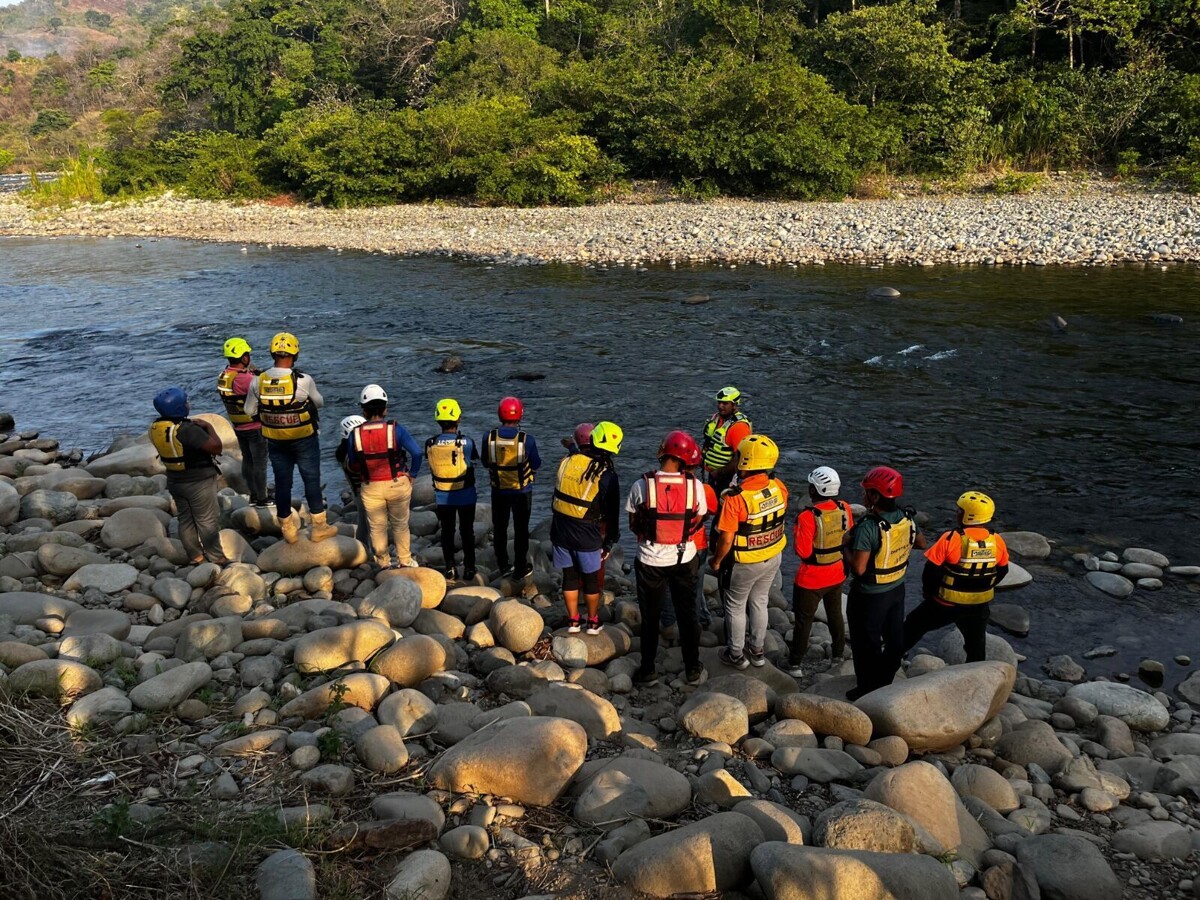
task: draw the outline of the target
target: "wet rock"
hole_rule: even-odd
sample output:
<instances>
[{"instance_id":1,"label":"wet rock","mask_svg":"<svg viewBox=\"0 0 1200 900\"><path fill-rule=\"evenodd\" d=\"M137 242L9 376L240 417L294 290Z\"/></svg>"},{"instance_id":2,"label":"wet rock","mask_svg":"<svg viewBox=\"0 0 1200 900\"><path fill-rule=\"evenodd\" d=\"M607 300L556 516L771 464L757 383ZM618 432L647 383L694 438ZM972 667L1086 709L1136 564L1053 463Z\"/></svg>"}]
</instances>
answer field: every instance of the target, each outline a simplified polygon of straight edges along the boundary
<instances>
[{"instance_id":1,"label":"wet rock","mask_svg":"<svg viewBox=\"0 0 1200 900\"><path fill-rule=\"evenodd\" d=\"M9 673L7 687L14 693L60 700L76 698L99 690L103 683L98 672L79 662L57 659L45 659L26 662Z\"/></svg>"},{"instance_id":2,"label":"wet rock","mask_svg":"<svg viewBox=\"0 0 1200 900\"><path fill-rule=\"evenodd\" d=\"M1112 682L1091 682L1072 687L1067 695L1093 703L1101 714L1118 718L1135 730L1148 732L1165 730L1171 720L1168 711L1154 696L1131 686Z\"/></svg>"},{"instance_id":3,"label":"wet rock","mask_svg":"<svg viewBox=\"0 0 1200 900\"><path fill-rule=\"evenodd\" d=\"M283 705L278 712L283 719L295 716L311 719L325 715L335 701L342 707L354 707L368 711L374 710L391 687L390 682L382 676L374 673L353 673L306 691Z\"/></svg>"},{"instance_id":4,"label":"wet rock","mask_svg":"<svg viewBox=\"0 0 1200 900\"><path fill-rule=\"evenodd\" d=\"M958 885L946 866L928 856L825 849L770 842L757 847L750 856L754 875L767 900L824 900L828 897L864 898L896 900L958 900Z\"/></svg>"},{"instance_id":5,"label":"wet rock","mask_svg":"<svg viewBox=\"0 0 1200 900\"><path fill-rule=\"evenodd\" d=\"M1138 678L1149 686L1157 689L1163 684L1165 677L1165 667L1163 663L1159 661L1150 659L1144 659L1139 662L1138 671Z\"/></svg>"},{"instance_id":6,"label":"wet rock","mask_svg":"<svg viewBox=\"0 0 1200 900\"><path fill-rule=\"evenodd\" d=\"M290 848L277 851L266 858L256 869L255 878L261 900L316 900L317 896L316 874L313 865L302 853Z\"/></svg>"},{"instance_id":7,"label":"wet rock","mask_svg":"<svg viewBox=\"0 0 1200 900\"><path fill-rule=\"evenodd\" d=\"M399 640L374 658L371 663L371 670L383 676L399 687L414 687L433 674L443 669L446 661L446 654L441 644L434 638L424 635L415 635Z\"/></svg>"},{"instance_id":8,"label":"wet rock","mask_svg":"<svg viewBox=\"0 0 1200 900\"><path fill-rule=\"evenodd\" d=\"M1127 548L1122 555L1122 559L1131 564L1140 564L1155 567L1161 570L1169 566L1169 559L1162 554L1155 551L1143 548Z\"/></svg>"},{"instance_id":9,"label":"wet rock","mask_svg":"<svg viewBox=\"0 0 1200 900\"><path fill-rule=\"evenodd\" d=\"M990 619L991 623L1013 635L1020 637L1024 637L1028 635L1030 628L1030 613L1024 608L1016 605L992 601L990 612Z\"/></svg>"},{"instance_id":10,"label":"wet rock","mask_svg":"<svg viewBox=\"0 0 1200 900\"><path fill-rule=\"evenodd\" d=\"M1010 562L1008 571L1005 576L996 586L996 590L1006 590L1019 588L1030 584L1033 580L1032 574L1022 567L1014 562Z\"/></svg>"},{"instance_id":11,"label":"wet rock","mask_svg":"<svg viewBox=\"0 0 1200 900\"><path fill-rule=\"evenodd\" d=\"M351 599L349 602L361 618L378 619L393 628L406 628L413 624L422 609L422 593L419 585L412 580L401 578L389 578L364 597Z\"/></svg>"},{"instance_id":12,"label":"wet rock","mask_svg":"<svg viewBox=\"0 0 1200 900\"><path fill-rule=\"evenodd\" d=\"M696 737L736 745L749 731L749 718L745 705L735 697L719 693L703 693L694 695L683 704L676 716L677 723L686 731Z\"/></svg>"},{"instance_id":13,"label":"wet rock","mask_svg":"<svg viewBox=\"0 0 1200 900\"><path fill-rule=\"evenodd\" d=\"M1080 837L1056 834L1044 834L1030 837L1018 843L1016 853L1019 864L1031 869L1045 900L1121 900L1122 886L1099 850L1089 841Z\"/></svg>"},{"instance_id":14,"label":"wet rock","mask_svg":"<svg viewBox=\"0 0 1200 900\"><path fill-rule=\"evenodd\" d=\"M1051 546L1048 540L1039 533L1027 531L1009 531L1000 533L1010 552L1022 558L1039 560L1048 558L1051 552Z\"/></svg>"},{"instance_id":15,"label":"wet rock","mask_svg":"<svg viewBox=\"0 0 1200 900\"><path fill-rule=\"evenodd\" d=\"M302 575L316 566L326 566L334 570L352 568L367 562L367 551L355 538L339 535L314 543L303 536L297 543L293 544L280 540L259 554L257 564L262 571L275 572L287 576Z\"/></svg>"},{"instance_id":16,"label":"wet rock","mask_svg":"<svg viewBox=\"0 0 1200 900\"><path fill-rule=\"evenodd\" d=\"M1194 672L1176 688L1177 693L1189 702L1200 706L1200 671Z\"/></svg>"},{"instance_id":17,"label":"wet rock","mask_svg":"<svg viewBox=\"0 0 1200 900\"><path fill-rule=\"evenodd\" d=\"M369 662L380 650L392 644L395 638L391 628L379 621L368 619L330 628L321 629L302 636L296 641L293 662L300 673L312 673L336 670L354 661Z\"/></svg>"},{"instance_id":18,"label":"wet rock","mask_svg":"<svg viewBox=\"0 0 1200 900\"><path fill-rule=\"evenodd\" d=\"M667 897L683 893L705 893L731 891L748 885L753 877L749 866L751 850L763 841L762 832L753 820L734 812L717 814L641 842L621 855L613 867L613 876L618 883L653 897Z\"/></svg>"},{"instance_id":19,"label":"wet rock","mask_svg":"<svg viewBox=\"0 0 1200 900\"><path fill-rule=\"evenodd\" d=\"M1097 571L1089 571L1085 577L1092 586L1109 595L1121 599L1125 599L1133 592L1134 584L1120 575L1111 572Z\"/></svg>"},{"instance_id":20,"label":"wet rock","mask_svg":"<svg viewBox=\"0 0 1200 900\"><path fill-rule=\"evenodd\" d=\"M130 700L140 710L155 711L173 708L211 680L213 672L210 666L204 662L190 662L168 670L149 679L133 687L129 694Z\"/></svg>"},{"instance_id":21,"label":"wet rock","mask_svg":"<svg viewBox=\"0 0 1200 900\"><path fill-rule=\"evenodd\" d=\"M1044 672L1053 680L1075 683L1082 682L1086 677L1086 670L1068 655L1057 655L1047 659L1042 667Z\"/></svg>"},{"instance_id":22,"label":"wet rock","mask_svg":"<svg viewBox=\"0 0 1200 900\"><path fill-rule=\"evenodd\" d=\"M915 829L907 817L884 805L867 799L859 799L839 802L820 814L814 823L813 840L817 845L835 849L869 851L884 853L911 853L919 851Z\"/></svg>"},{"instance_id":23,"label":"wet rock","mask_svg":"<svg viewBox=\"0 0 1200 900\"><path fill-rule=\"evenodd\" d=\"M896 288L888 286L874 288L870 293L871 297L879 299L894 299L901 296L901 292Z\"/></svg>"},{"instance_id":24,"label":"wet rock","mask_svg":"<svg viewBox=\"0 0 1200 900\"><path fill-rule=\"evenodd\" d=\"M464 367L464 362L461 357L452 354L444 358L434 372L445 374L452 374L462 371Z\"/></svg>"}]
</instances>

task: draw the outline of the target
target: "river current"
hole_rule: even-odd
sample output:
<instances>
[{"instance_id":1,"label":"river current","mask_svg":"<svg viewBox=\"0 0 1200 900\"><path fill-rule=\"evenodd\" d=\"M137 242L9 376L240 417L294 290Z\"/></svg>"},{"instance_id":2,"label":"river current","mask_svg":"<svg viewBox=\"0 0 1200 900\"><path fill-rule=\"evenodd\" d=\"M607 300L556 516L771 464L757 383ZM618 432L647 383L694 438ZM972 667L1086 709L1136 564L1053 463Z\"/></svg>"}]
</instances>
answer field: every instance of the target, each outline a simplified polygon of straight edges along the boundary
<instances>
[{"instance_id":1,"label":"river current","mask_svg":"<svg viewBox=\"0 0 1200 900\"><path fill-rule=\"evenodd\" d=\"M300 368L314 375L327 401L323 430L330 496L342 486L331 457L339 418L356 410L357 393L368 381L382 383L392 399L391 414L421 438L433 432L432 407L444 395L461 401L466 431L478 435L493 425L496 401L507 393L520 396L551 471L559 455L558 441L580 420L614 419L627 433L619 464L624 485L651 466L662 433L680 426L698 432L713 406L712 394L727 383L739 386L756 430L774 437L785 452L779 474L801 494L804 474L818 464L834 465L850 485L870 466L887 462L905 473L908 500L931 515L935 530L951 525L954 497L970 486L995 496L1000 528L1038 530L1067 548L1153 547L1180 563L1199 564L1200 271L1186 267L1058 268L679 267L665 268L497 267L438 258L402 258L349 252L125 239L3 239L0 244L0 408L13 411L19 425L94 451L153 418L150 399L161 386L180 383L192 392L195 411L219 409L214 384L224 338L244 335L264 365L270 335L288 329L301 339ZM1122 653L1088 667L1126 668L1141 655L1200 654L1193 612L1198 595L1178 586L1120 604L1047 567L1031 566L1039 580L1016 599L1034 610L1034 633L1017 647L1038 662L1051 652L1080 652L1092 643L1116 643ZM454 352L466 362L460 374L435 374L440 359ZM902 291L896 300L871 296L882 285ZM549 491L540 491L534 515L547 513ZM1153 314L1180 315L1182 323L1158 322ZM1047 324L1054 315L1068 322L1065 331Z\"/></svg>"}]
</instances>

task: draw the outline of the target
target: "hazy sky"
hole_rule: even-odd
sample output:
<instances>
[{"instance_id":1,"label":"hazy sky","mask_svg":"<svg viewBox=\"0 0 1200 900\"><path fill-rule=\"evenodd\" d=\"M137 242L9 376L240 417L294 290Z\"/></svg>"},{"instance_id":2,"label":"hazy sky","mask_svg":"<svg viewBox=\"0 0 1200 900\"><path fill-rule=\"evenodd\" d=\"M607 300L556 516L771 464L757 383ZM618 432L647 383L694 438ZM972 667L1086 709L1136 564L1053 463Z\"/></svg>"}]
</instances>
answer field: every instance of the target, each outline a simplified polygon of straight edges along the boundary
<instances>
[{"instance_id":1,"label":"hazy sky","mask_svg":"<svg viewBox=\"0 0 1200 900\"><path fill-rule=\"evenodd\" d=\"M21 0L0 0L0 7L14 5Z\"/></svg>"}]
</instances>

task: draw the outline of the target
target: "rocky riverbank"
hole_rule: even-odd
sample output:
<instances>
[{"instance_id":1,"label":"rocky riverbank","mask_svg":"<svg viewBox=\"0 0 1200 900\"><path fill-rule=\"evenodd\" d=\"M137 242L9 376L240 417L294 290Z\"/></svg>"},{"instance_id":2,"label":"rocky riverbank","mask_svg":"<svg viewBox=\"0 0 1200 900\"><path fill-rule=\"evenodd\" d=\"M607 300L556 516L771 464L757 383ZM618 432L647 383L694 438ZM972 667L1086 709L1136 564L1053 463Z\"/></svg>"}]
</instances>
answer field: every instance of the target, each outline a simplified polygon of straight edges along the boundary
<instances>
[{"instance_id":1,"label":"rocky riverbank","mask_svg":"<svg viewBox=\"0 0 1200 900\"><path fill-rule=\"evenodd\" d=\"M0 199L0 234L38 236L130 236L150 239L166 237L301 247L324 247L399 254L441 254L509 264L560 262L579 264L721 263L802 264L1108 265L1122 263L1200 263L1200 198L1111 182L1058 180L1037 193L1019 196L973 195L823 203L724 201L701 203L606 204L591 207L520 210L418 205L348 210L184 200L166 196L146 201L34 210L18 199Z\"/></svg>"},{"instance_id":2,"label":"rocky riverbank","mask_svg":"<svg viewBox=\"0 0 1200 900\"><path fill-rule=\"evenodd\" d=\"M249 507L240 490L236 441L224 420L211 416L225 440L222 542L233 566L189 565L176 538L161 465L144 438L124 438L90 461L1 417L0 478L0 896L44 898L186 896L288 900L333 896L407 898L625 897L712 894L805 900L878 894L879 882L898 900L988 900L1039 896L1080 900L1200 898L1200 713L1200 678L1191 679L1173 696L1103 679L1094 681L1069 656L1045 660L1045 680L1016 671L1017 654L1000 635L989 636L989 662L962 665L961 640L916 655L894 684L850 704L851 663L829 659L829 629L815 625L806 676L797 683L772 664L735 673L715 660L724 627L719 614L701 642L709 679L696 689L684 685L679 647L666 648L659 685L635 688L640 616L620 553L613 555L599 636L567 635L543 524L536 529L531 580L451 585L433 568L375 572L345 515L339 537L283 544L273 515ZM1084 555L1080 570L1133 579L1195 577L1136 547L1120 561ZM414 552L436 565L431 487L426 479L414 490ZM792 617L778 584L771 597L768 656L784 651ZM1040 534L1011 534L1013 552L1035 562L1051 552ZM1029 612L1010 601L996 608L999 624L1016 634L1030 629ZM485 508L475 534L482 572L494 565Z\"/></svg>"}]
</instances>

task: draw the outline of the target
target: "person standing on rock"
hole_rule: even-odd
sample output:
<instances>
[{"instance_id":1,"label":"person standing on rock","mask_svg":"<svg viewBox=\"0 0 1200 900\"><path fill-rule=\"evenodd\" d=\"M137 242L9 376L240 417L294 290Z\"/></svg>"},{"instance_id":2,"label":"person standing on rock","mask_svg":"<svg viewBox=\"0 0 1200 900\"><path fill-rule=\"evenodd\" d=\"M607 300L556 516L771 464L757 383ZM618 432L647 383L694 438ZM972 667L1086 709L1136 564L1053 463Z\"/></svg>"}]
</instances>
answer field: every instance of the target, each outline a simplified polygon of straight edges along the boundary
<instances>
[{"instance_id":1,"label":"person standing on rock","mask_svg":"<svg viewBox=\"0 0 1200 900\"><path fill-rule=\"evenodd\" d=\"M354 429L349 436L348 461L362 479L360 498L366 513L375 563L382 568L393 568L389 546L389 530L399 567L418 567L419 563L411 556L411 538L409 529L410 507L413 482L419 473L423 454L420 446L403 426L386 419L388 398L381 385L369 384L361 391L360 402L365 422Z\"/></svg>"},{"instance_id":2,"label":"person standing on rock","mask_svg":"<svg viewBox=\"0 0 1200 900\"><path fill-rule=\"evenodd\" d=\"M925 553L926 561L922 576L923 601L904 620L903 650L906 654L928 632L951 624L955 625L963 636L967 663L986 660L986 630L995 587L1008 573L1009 555L1004 539L989 527L995 515L995 502L981 491L969 490L957 499L957 526L940 536Z\"/></svg>"},{"instance_id":3,"label":"person standing on rock","mask_svg":"<svg viewBox=\"0 0 1200 900\"><path fill-rule=\"evenodd\" d=\"M532 508L532 494L536 472L542 464L535 438L520 428L524 406L517 397L505 397L499 404L500 427L487 433L481 443L481 461L489 471L492 494L492 516L495 552L500 575L523 579L533 571L529 561L529 524ZM510 563L508 553L508 531L510 518L513 524L515 566Z\"/></svg>"},{"instance_id":4,"label":"person standing on rock","mask_svg":"<svg viewBox=\"0 0 1200 900\"><path fill-rule=\"evenodd\" d=\"M794 530L795 549L800 558L800 565L795 578L792 597L795 620L787 670L792 677L799 678L803 675L802 662L807 651L816 609L823 604L832 640L831 657L836 664L844 655L845 637L842 609L842 589L846 575L842 550L845 537L855 522L849 504L838 498L841 486L840 475L829 466L815 468L808 476L810 506L799 513Z\"/></svg>"},{"instance_id":5,"label":"person standing on rock","mask_svg":"<svg viewBox=\"0 0 1200 900\"><path fill-rule=\"evenodd\" d=\"M853 526L846 538L844 557L851 574L847 614L857 685L846 695L852 701L892 682L903 655L905 596L905 577L912 548L924 549L927 542L917 527L912 509L898 509L897 500L903 493L903 478L896 469L879 465L868 472L862 482L867 515Z\"/></svg>"},{"instance_id":6,"label":"person standing on rock","mask_svg":"<svg viewBox=\"0 0 1200 900\"><path fill-rule=\"evenodd\" d=\"M179 536L190 565L196 565L207 560L221 566L231 563L223 553L220 537L217 480L220 473L214 458L222 452L222 442L212 425L205 421L188 419L190 408L186 392L177 386L161 390L152 403L159 416L150 426L149 436L166 469L168 490L176 506Z\"/></svg>"},{"instance_id":7,"label":"person standing on rock","mask_svg":"<svg viewBox=\"0 0 1200 900\"><path fill-rule=\"evenodd\" d=\"M247 484L251 504L257 507L267 507L267 445L258 417L245 412L245 401L259 370L253 367L250 361L251 347L243 338L233 337L226 341L223 348L226 366L217 378L217 390L226 410L227 415L234 428L242 456L242 475Z\"/></svg>"},{"instance_id":8,"label":"person standing on rock","mask_svg":"<svg viewBox=\"0 0 1200 900\"><path fill-rule=\"evenodd\" d=\"M702 681L704 673L699 656L699 631L695 603L695 590L698 573L697 549L692 539L696 529L702 529L707 507L703 484L685 469L700 463L700 450L695 440L684 431L673 431L666 435L658 449L659 469L647 473L633 484L626 503L630 527L638 539L638 555L635 565L639 606L641 610L641 665L632 678L637 685L650 686L658 682L655 668L661 615L668 593L678 626L687 683L694 685Z\"/></svg>"},{"instance_id":9,"label":"person standing on rock","mask_svg":"<svg viewBox=\"0 0 1200 900\"><path fill-rule=\"evenodd\" d=\"M752 433L752 423L739 409L741 393L737 387L727 386L718 391L715 396L717 411L705 425L703 433L703 462L706 479L719 495L729 487L737 470L736 452L742 440Z\"/></svg>"},{"instance_id":10,"label":"person standing on rock","mask_svg":"<svg viewBox=\"0 0 1200 900\"><path fill-rule=\"evenodd\" d=\"M601 586L598 575L603 561L619 538L620 518L619 480L612 459L619 453L623 438L623 431L613 422L602 421L592 431L590 444L565 457L559 465L552 504L551 537L553 564L563 572L562 589L568 616L568 633L579 633L582 627L579 604L581 586L587 610L586 633L593 635L600 633L599 609ZM605 534L601 536L600 521L606 522Z\"/></svg>"},{"instance_id":11,"label":"person standing on rock","mask_svg":"<svg viewBox=\"0 0 1200 900\"><path fill-rule=\"evenodd\" d=\"M349 438L354 429L366 421L362 415L351 415L343 418L340 424L341 439L335 451L335 458L341 467L356 503L357 511L356 538L366 547L370 546L369 526L361 496L362 478L356 469L349 464Z\"/></svg>"},{"instance_id":12,"label":"person standing on rock","mask_svg":"<svg viewBox=\"0 0 1200 900\"><path fill-rule=\"evenodd\" d=\"M769 593L786 547L786 519L788 492L784 483L773 476L780 452L775 442L765 435L749 435L737 446L739 483L725 492L716 528L717 539L709 565L710 571L718 572L732 552L733 565L724 599L727 643L718 656L723 664L739 669L765 666L765 639L767 630Z\"/></svg>"},{"instance_id":13,"label":"person standing on rock","mask_svg":"<svg viewBox=\"0 0 1200 900\"><path fill-rule=\"evenodd\" d=\"M270 351L275 364L251 383L245 402L245 412L260 419L274 476L276 509L283 537L289 543L296 543L299 537L300 518L291 507L294 468L299 470L312 520L310 539L315 542L334 536L337 529L328 524L325 503L321 487L318 409L323 406L323 400L312 377L294 368L300 349L298 340L292 333L276 333L271 342Z\"/></svg>"},{"instance_id":14,"label":"person standing on rock","mask_svg":"<svg viewBox=\"0 0 1200 900\"><path fill-rule=\"evenodd\" d=\"M458 431L462 408L456 400L448 398L438 402L435 408L435 418L442 432L426 441L424 451L432 475L446 578L452 581L457 578L455 563L455 527L456 521L463 548L463 581L472 582L476 575L474 525L477 500L474 463L479 459L474 440Z\"/></svg>"}]
</instances>

